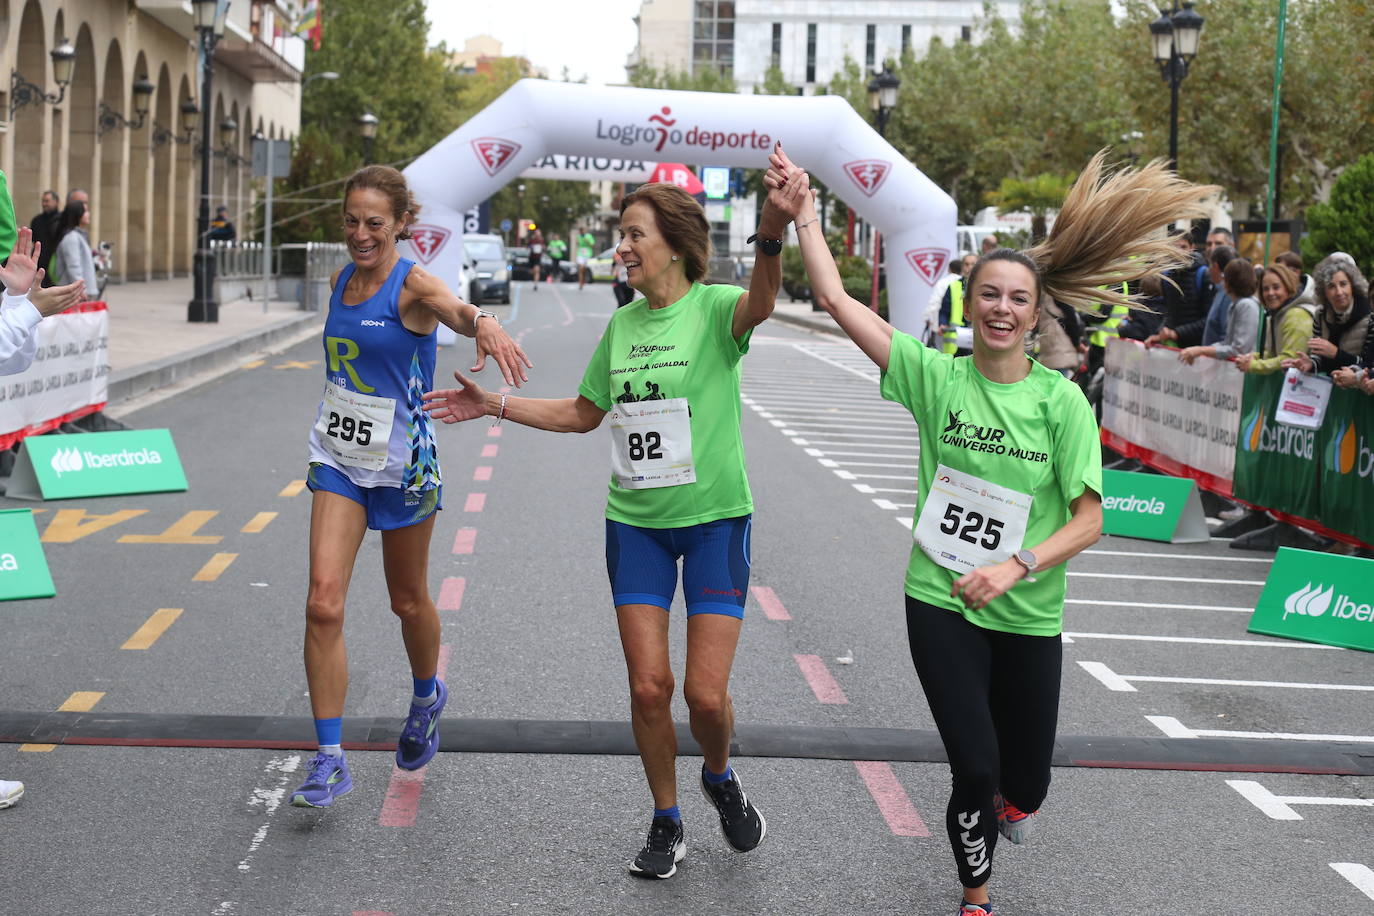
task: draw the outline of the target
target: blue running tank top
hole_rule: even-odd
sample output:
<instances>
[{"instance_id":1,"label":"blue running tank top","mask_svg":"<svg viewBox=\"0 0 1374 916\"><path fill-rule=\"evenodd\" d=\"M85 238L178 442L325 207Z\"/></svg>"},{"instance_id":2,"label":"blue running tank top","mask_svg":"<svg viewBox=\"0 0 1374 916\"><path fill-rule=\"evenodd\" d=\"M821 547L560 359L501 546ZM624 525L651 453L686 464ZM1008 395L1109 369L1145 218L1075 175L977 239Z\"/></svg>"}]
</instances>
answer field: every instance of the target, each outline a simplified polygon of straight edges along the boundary
<instances>
[{"instance_id":1,"label":"blue running tank top","mask_svg":"<svg viewBox=\"0 0 1374 916\"><path fill-rule=\"evenodd\" d=\"M324 330L325 390L309 440L310 461L333 466L360 487L397 487L417 494L442 483L430 418L422 409L422 394L432 389L436 360L436 334L419 335L403 327L398 308L400 294L413 262L402 257L393 268L381 289L359 305L346 305L342 294L356 267L351 263L343 268L333 291Z\"/></svg>"}]
</instances>

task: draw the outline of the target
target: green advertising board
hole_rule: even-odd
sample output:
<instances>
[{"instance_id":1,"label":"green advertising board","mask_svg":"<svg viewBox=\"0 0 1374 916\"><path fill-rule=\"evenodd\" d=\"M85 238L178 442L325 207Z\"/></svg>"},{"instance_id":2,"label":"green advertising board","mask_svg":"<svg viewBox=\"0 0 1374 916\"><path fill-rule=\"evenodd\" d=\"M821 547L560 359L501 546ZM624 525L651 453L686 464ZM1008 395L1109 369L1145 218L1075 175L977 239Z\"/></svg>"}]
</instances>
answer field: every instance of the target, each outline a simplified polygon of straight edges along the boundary
<instances>
[{"instance_id":1,"label":"green advertising board","mask_svg":"<svg viewBox=\"0 0 1374 916\"><path fill-rule=\"evenodd\" d=\"M1320 477L1317 465L1321 454L1322 432L1275 423L1274 415L1284 381L1284 373L1277 372L1269 374L1248 374L1245 378L1233 479L1233 493L1237 498L1258 506L1276 510L1307 519L1318 519L1320 515Z\"/></svg>"},{"instance_id":2,"label":"green advertising board","mask_svg":"<svg viewBox=\"0 0 1374 916\"><path fill-rule=\"evenodd\" d=\"M1103 531L1107 534L1174 543L1192 543L1209 541L1210 535L1194 480L1156 474L1123 472L1103 469Z\"/></svg>"},{"instance_id":3,"label":"green advertising board","mask_svg":"<svg viewBox=\"0 0 1374 916\"><path fill-rule=\"evenodd\" d=\"M1280 547L1248 628L1251 632L1374 652L1374 560Z\"/></svg>"},{"instance_id":4,"label":"green advertising board","mask_svg":"<svg viewBox=\"0 0 1374 916\"><path fill-rule=\"evenodd\" d=\"M55 596L55 589L36 528L31 510L25 509L0 510L0 601L31 598L48 598Z\"/></svg>"},{"instance_id":5,"label":"green advertising board","mask_svg":"<svg viewBox=\"0 0 1374 916\"><path fill-rule=\"evenodd\" d=\"M187 481L169 429L151 429L64 435L31 436L23 439L6 495L24 499L57 499L187 490Z\"/></svg>"}]
</instances>

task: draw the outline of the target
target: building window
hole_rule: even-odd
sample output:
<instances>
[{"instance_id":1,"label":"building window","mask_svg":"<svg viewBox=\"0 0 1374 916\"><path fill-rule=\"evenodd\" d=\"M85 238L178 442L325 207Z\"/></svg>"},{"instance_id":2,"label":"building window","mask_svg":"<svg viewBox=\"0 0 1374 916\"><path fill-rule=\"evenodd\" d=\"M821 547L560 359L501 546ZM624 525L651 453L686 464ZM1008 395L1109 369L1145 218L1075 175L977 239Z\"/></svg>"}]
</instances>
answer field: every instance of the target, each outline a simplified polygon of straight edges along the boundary
<instances>
[{"instance_id":1,"label":"building window","mask_svg":"<svg viewBox=\"0 0 1374 916\"><path fill-rule=\"evenodd\" d=\"M697 0L694 4L693 35L693 72L699 72L705 69L714 69L727 77L733 74L733 63L734 1L730 0Z\"/></svg>"},{"instance_id":2,"label":"building window","mask_svg":"<svg viewBox=\"0 0 1374 916\"><path fill-rule=\"evenodd\" d=\"M807 50L806 83L814 83L816 79L817 32L817 25L810 22L807 26Z\"/></svg>"},{"instance_id":3,"label":"building window","mask_svg":"<svg viewBox=\"0 0 1374 916\"><path fill-rule=\"evenodd\" d=\"M771 68L781 69L782 23L772 23L772 29L771 52Z\"/></svg>"},{"instance_id":4,"label":"building window","mask_svg":"<svg viewBox=\"0 0 1374 916\"><path fill-rule=\"evenodd\" d=\"M961 40L965 42L971 42L972 38L972 29L970 25L961 26Z\"/></svg>"},{"instance_id":5,"label":"building window","mask_svg":"<svg viewBox=\"0 0 1374 916\"><path fill-rule=\"evenodd\" d=\"M901 32L901 56L906 57L911 51L911 24L903 24Z\"/></svg>"},{"instance_id":6,"label":"building window","mask_svg":"<svg viewBox=\"0 0 1374 916\"><path fill-rule=\"evenodd\" d=\"M870 24L866 26L866 49L865 53L866 67L866 71L871 72L875 70L876 51L876 25Z\"/></svg>"}]
</instances>

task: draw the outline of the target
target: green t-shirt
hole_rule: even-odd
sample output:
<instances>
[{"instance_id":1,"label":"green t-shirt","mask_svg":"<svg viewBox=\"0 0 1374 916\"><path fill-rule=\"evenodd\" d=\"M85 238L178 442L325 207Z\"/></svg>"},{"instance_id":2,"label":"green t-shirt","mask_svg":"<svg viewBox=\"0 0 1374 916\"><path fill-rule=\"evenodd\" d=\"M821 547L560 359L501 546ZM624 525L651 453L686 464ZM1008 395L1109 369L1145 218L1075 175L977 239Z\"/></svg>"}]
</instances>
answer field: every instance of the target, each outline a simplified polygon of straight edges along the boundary
<instances>
[{"instance_id":1,"label":"green t-shirt","mask_svg":"<svg viewBox=\"0 0 1374 916\"><path fill-rule=\"evenodd\" d=\"M567 249L567 243L561 239L556 239L548 243L548 252L551 258L562 260L566 257Z\"/></svg>"},{"instance_id":2,"label":"green t-shirt","mask_svg":"<svg viewBox=\"0 0 1374 916\"><path fill-rule=\"evenodd\" d=\"M594 256L595 250L595 239L593 235L589 233L583 233L578 239L578 256L590 258Z\"/></svg>"},{"instance_id":3,"label":"green t-shirt","mask_svg":"<svg viewBox=\"0 0 1374 916\"><path fill-rule=\"evenodd\" d=\"M1032 549L1070 520L1069 504L1088 488L1102 493L1101 457L1098 430L1093 412L1081 390L1058 372L1031 361L1029 376L1014 384L1000 384L987 380L976 370L972 357L956 358L925 347L909 334L894 332L888 369L882 376L881 396L908 407L920 427L919 492L913 523L914 529L940 464L1033 497L1023 545ZM988 629L1036 636L1057 636L1061 633L1066 582L1065 564L1037 571L1035 583L1020 582L981 610L968 610L949 592L960 574L936 564L914 542L905 579L905 593L918 600L962 613L969 622Z\"/></svg>"},{"instance_id":4,"label":"green t-shirt","mask_svg":"<svg viewBox=\"0 0 1374 916\"><path fill-rule=\"evenodd\" d=\"M17 237L16 221L12 201L4 172L0 170L0 260L7 259L13 250ZM40 258L51 253L41 252Z\"/></svg>"},{"instance_id":5,"label":"green t-shirt","mask_svg":"<svg viewBox=\"0 0 1374 916\"><path fill-rule=\"evenodd\" d=\"M753 505L746 472L740 428L740 359L747 350L752 330L737 339L731 334L735 308L744 289L726 285L704 285L698 282L678 301L661 309L650 309L644 298L615 311L584 374L578 393L608 412L615 404L641 400L683 398L688 400L695 483L644 489L623 489L612 474L606 512L607 518L640 527L657 528L683 527L752 513Z\"/></svg>"}]
</instances>

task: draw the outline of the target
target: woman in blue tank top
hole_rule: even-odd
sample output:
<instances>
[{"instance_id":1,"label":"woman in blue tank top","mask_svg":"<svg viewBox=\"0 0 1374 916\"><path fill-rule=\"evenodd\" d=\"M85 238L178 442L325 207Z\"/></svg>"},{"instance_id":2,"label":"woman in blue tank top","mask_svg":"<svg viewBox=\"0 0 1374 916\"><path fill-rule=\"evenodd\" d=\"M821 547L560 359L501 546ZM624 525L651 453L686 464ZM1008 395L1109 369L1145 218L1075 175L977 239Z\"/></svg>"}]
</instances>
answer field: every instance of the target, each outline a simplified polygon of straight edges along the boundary
<instances>
[{"instance_id":1,"label":"woman in blue tank top","mask_svg":"<svg viewBox=\"0 0 1374 916\"><path fill-rule=\"evenodd\" d=\"M358 549L368 527L381 531L385 573L392 611L399 617L415 691L396 752L396 765L412 771L425 765L439 748L438 722L448 691L437 677L440 624L427 584L427 560L436 511L441 507L441 479L430 421L422 406L421 394L433 388L438 324L476 340L478 371L493 356L508 385L521 386L531 363L490 314L459 299L440 280L400 256L395 243L408 237L419 210L400 171L372 165L355 172L344 188L344 225L351 262L335 275L324 335L325 390L309 440L310 462L307 483L313 494L309 548L310 568L304 654L307 679L320 749L291 800L295 806L324 807L353 787L341 746L341 719L348 681L343 632L345 599Z\"/></svg>"}]
</instances>

